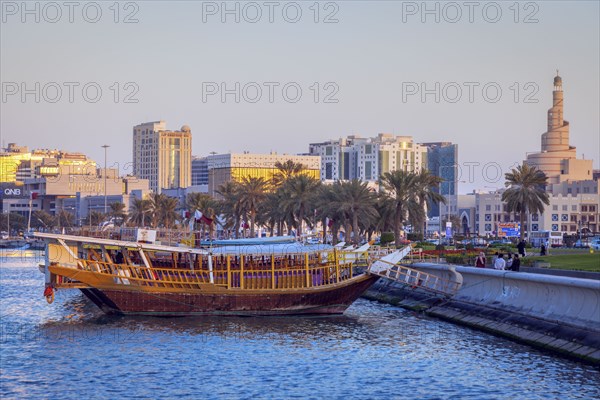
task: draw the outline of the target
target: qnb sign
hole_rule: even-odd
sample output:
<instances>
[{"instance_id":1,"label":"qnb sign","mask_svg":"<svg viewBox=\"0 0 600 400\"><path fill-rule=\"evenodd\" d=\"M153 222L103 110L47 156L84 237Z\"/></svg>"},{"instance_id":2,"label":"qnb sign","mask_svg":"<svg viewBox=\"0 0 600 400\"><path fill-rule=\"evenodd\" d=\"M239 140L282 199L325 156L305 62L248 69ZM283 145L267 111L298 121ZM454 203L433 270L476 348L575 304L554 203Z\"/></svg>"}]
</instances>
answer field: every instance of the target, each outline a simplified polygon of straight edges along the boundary
<instances>
[{"instance_id":1,"label":"qnb sign","mask_svg":"<svg viewBox=\"0 0 600 400\"><path fill-rule=\"evenodd\" d=\"M4 194L5 196L9 196L20 197L22 192L21 189L17 188L7 188L5 189L4 190Z\"/></svg>"},{"instance_id":2,"label":"qnb sign","mask_svg":"<svg viewBox=\"0 0 600 400\"><path fill-rule=\"evenodd\" d=\"M24 198L28 197L23 188L11 186L7 187L3 187L1 192L3 198Z\"/></svg>"}]
</instances>

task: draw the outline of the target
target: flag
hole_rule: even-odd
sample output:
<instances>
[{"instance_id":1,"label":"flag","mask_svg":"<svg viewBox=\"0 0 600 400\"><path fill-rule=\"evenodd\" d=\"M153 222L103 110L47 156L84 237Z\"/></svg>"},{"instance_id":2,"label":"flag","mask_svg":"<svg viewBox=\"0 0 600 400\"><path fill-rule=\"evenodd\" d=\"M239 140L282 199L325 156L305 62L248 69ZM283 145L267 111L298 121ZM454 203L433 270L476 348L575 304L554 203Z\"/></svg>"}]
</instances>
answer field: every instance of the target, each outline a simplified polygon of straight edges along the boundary
<instances>
[{"instance_id":1,"label":"flag","mask_svg":"<svg viewBox=\"0 0 600 400\"><path fill-rule=\"evenodd\" d=\"M37 199L39 193L37 192L31 192L31 199L33 200Z\"/></svg>"},{"instance_id":2,"label":"flag","mask_svg":"<svg viewBox=\"0 0 600 400\"><path fill-rule=\"evenodd\" d=\"M213 220L214 219L209 218L204 215L203 214L200 220L202 222L208 225L212 224Z\"/></svg>"},{"instance_id":3,"label":"flag","mask_svg":"<svg viewBox=\"0 0 600 400\"><path fill-rule=\"evenodd\" d=\"M196 222L200 222L201 218L202 218L203 214L201 211L197 210L196 210L194 214L194 219L195 217Z\"/></svg>"}]
</instances>

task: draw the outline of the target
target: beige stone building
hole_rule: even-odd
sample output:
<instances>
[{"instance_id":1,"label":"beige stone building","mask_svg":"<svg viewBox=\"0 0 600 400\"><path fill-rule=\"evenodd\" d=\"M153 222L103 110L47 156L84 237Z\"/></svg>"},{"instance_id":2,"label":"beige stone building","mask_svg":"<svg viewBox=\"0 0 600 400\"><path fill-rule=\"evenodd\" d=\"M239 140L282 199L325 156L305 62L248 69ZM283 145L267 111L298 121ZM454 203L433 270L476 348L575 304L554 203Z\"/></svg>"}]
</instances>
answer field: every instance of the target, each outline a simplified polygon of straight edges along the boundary
<instances>
[{"instance_id":1,"label":"beige stone building","mask_svg":"<svg viewBox=\"0 0 600 400\"><path fill-rule=\"evenodd\" d=\"M592 180L593 164L592 160L577 159L576 148L569 144L569 122L564 119L563 106L564 108L564 94L562 84L562 78L557 75L554 79L553 106L548 111L547 132L543 133L541 139L541 152L532 153L527 156L526 163L537 167L545 173L548 177L548 181L550 185L557 184L567 181L571 181Z\"/></svg>"},{"instance_id":2,"label":"beige stone building","mask_svg":"<svg viewBox=\"0 0 600 400\"><path fill-rule=\"evenodd\" d=\"M190 126L184 125L179 132L166 130L166 121L157 121L138 125L133 128L133 163L134 175L142 179L149 179L151 191L160 193L162 189L169 189L184 188L191 185L192 136Z\"/></svg>"}]
</instances>

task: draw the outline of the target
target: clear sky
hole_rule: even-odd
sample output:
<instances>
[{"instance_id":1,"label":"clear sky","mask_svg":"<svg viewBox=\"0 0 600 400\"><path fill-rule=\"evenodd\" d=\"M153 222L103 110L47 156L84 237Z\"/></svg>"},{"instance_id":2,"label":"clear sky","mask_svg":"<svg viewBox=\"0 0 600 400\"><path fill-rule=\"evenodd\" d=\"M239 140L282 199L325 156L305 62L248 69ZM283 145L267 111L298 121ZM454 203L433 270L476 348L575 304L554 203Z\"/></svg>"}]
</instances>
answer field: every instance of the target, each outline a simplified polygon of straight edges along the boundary
<instances>
[{"instance_id":1,"label":"clear sky","mask_svg":"<svg viewBox=\"0 0 600 400\"><path fill-rule=\"evenodd\" d=\"M417 2L385 1L287 2L227 2L227 9L240 11L226 14L222 2L181 1L177 2L152 1L77 3L70 8L62 3L29 3L2 1L1 48L1 144L15 142L35 148L56 148L82 152L103 163L103 144L109 144L109 164L118 163L123 173L131 170L132 126L144 122L165 119L170 130L188 124L193 132L193 155L233 151L296 153L308 151L308 143L355 134L372 137L381 132L413 136L417 142L450 141L459 144L459 156L463 171L459 192L503 184L501 172L524 159L526 152L539 151L541 134L546 130L546 110L551 107L552 80L559 68L565 91L565 117L570 123L572 144L598 167L600 156L600 84L599 1L477 2ZM478 163L470 177L464 163ZM235 102L236 85L239 81L239 103ZM221 88L230 90L222 102ZM98 88L103 93L95 103ZM302 96L294 103L299 88ZM422 89L430 90L422 99Z\"/></svg>"}]
</instances>

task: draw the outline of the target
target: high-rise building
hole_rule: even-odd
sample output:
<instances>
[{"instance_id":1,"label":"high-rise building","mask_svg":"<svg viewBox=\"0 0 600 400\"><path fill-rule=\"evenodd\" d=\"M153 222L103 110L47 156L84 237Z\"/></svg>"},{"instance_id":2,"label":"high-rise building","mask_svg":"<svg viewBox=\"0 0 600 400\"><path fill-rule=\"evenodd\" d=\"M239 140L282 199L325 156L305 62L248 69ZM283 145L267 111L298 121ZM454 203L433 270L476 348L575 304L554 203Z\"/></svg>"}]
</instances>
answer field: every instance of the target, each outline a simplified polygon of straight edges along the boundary
<instances>
[{"instance_id":1,"label":"high-rise building","mask_svg":"<svg viewBox=\"0 0 600 400\"><path fill-rule=\"evenodd\" d=\"M149 180L151 190L159 193L163 189L185 188L191 185L191 154L192 140L191 129L185 124L180 131L167 131L165 121L157 121L138 125L133 128L133 163L134 175L140 178Z\"/></svg>"},{"instance_id":2,"label":"high-rise building","mask_svg":"<svg viewBox=\"0 0 600 400\"><path fill-rule=\"evenodd\" d=\"M430 204L428 211L429 217L440 216L457 213L458 159L458 145L447 142L433 142L429 143L421 143L421 145L427 149L427 164L426 166L430 173L443 179L439 188L433 188L434 191L443 195L446 199L446 204Z\"/></svg>"},{"instance_id":3,"label":"high-rise building","mask_svg":"<svg viewBox=\"0 0 600 400\"><path fill-rule=\"evenodd\" d=\"M208 185L208 162L207 157L193 157L191 164L191 185L194 186L204 185Z\"/></svg>"},{"instance_id":4,"label":"high-rise building","mask_svg":"<svg viewBox=\"0 0 600 400\"><path fill-rule=\"evenodd\" d=\"M563 96L562 79L558 74L554 79L553 106L548 110L547 131L541 135L541 152L532 153L527 155L527 164L537 167L546 174L550 185L557 184L567 181L592 180L593 160L577 159L576 148L569 144L569 122L563 119Z\"/></svg>"},{"instance_id":5,"label":"high-rise building","mask_svg":"<svg viewBox=\"0 0 600 400\"><path fill-rule=\"evenodd\" d=\"M426 162L426 148L414 142L412 136L395 136L391 134L381 133L377 137L369 138L362 138L356 135L320 143L313 143L309 145L309 154L321 156L321 180L329 181L359 179L375 184L384 173L396 170L419 172Z\"/></svg>"},{"instance_id":6,"label":"high-rise building","mask_svg":"<svg viewBox=\"0 0 600 400\"><path fill-rule=\"evenodd\" d=\"M249 177L263 178L269 182L273 180L274 176L278 171L276 164L277 162L284 163L289 160L303 165L305 169L303 173L314 178L319 179L320 157L307 155L293 155L270 153L272 154L232 153L227 154L213 155L207 156L209 178L208 193L214 196L222 184L231 181L240 181L244 178Z\"/></svg>"}]
</instances>

